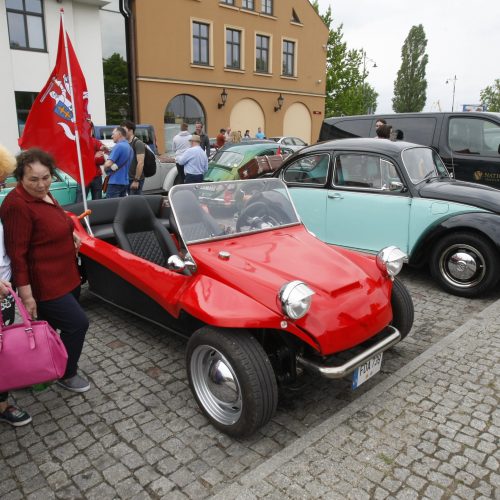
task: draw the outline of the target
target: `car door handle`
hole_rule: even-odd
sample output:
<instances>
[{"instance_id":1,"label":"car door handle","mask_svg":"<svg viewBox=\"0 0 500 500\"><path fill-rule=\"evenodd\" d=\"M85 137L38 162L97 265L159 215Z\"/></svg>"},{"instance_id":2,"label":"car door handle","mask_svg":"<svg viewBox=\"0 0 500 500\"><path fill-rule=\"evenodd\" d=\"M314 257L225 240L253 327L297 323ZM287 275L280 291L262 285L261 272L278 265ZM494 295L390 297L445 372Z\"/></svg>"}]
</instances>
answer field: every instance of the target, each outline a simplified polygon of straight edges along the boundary
<instances>
[{"instance_id":1,"label":"car door handle","mask_svg":"<svg viewBox=\"0 0 500 500\"><path fill-rule=\"evenodd\" d=\"M343 196L339 193L329 193L328 196L328 198L333 199L343 199Z\"/></svg>"}]
</instances>

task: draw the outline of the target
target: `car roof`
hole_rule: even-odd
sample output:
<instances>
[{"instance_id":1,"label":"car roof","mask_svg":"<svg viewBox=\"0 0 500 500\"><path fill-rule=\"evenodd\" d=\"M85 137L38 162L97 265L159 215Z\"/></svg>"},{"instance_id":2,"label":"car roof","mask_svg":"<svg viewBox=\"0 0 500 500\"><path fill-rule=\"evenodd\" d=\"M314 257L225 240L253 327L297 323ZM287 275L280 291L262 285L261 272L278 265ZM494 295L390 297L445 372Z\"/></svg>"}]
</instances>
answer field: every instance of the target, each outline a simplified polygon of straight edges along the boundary
<instances>
[{"instance_id":1,"label":"car roof","mask_svg":"<svg viewBox=\"0 0 500 500\"><path fill-rule=\"evenodd\" d=\"M278 146L276 142L272 141L264 141L266 142L261 141L257 142L244 141L237 143L230 143L225 147L220 149L219 151L236 150L240 150L244 151L247 149L261 149L259 148L265 149L271 146Z\"/></svg>"},{"instance_id":2,"label":"car roof","mask_svg":"<svg viewBox=\"0 0 500 500\"><path fill-rule=\"evenodd\" d=\"M496 112L465 112L459 111L451 112L430 112L396 113L392 113L369 115L354 115L330 117L325 119L324 122L330 124L339 121L351 120L368 119L372 120L375 119L384 118L390 122L391 118L427 117L448 116L452 115L455 117L483 117L494 116L500 119L500 113Z\"/></svg>"},{"instance_id":3,"label":"car roof","mask_svg":"<svg viewBox=\"0 0 500 500\"><path fill-rule=\"evenodd\" d=\"M342 139L325 141L309 146L304 147L300 150L300 154L323 151L327 149L357 150L356 151L365 149L373 152L389 154L397 154L410 147L428 147L404 141L392 141L387 139L369 138L350 138L348 139Z\"/></svg>"}]
</instances>

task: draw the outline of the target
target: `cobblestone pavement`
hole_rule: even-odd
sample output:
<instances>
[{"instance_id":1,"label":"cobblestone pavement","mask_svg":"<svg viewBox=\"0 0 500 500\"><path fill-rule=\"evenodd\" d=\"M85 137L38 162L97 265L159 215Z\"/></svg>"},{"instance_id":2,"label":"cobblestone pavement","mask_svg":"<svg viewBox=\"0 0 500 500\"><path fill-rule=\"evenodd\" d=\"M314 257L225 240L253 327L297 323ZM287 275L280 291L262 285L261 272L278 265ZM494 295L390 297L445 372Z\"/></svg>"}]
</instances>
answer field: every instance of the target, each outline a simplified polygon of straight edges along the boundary
<instances>
[{"instance_id":1,"label":"cobblestone pavement","mask_svg":"<svg viewBox=\"0 0 500 500\"><path fill-rule=\"evenodd\" d=\"M188 387L184 365L184 341L102 302L84 291L81 302L92 320L80 367L92 380L92 390L82 395L69 394L54 386L37 395L28 390L13 393L18 403L33 415L33 424L16 430L0 423L0 498L8 500L19 498L138 498L273 497L315 498L320 497L384 498L390 495L402 498L424 497L499 498L498 451L499 428L498 401L498 369L500 305L479 312L500 298L500 290L481 300L460 299L441 292L426 274L406 271L402 277L412 293L416 308L415 323L411 336L384 355L383 372L352 392L349 380L327 381L306 375L296 387L281 392L277 413L269 424L249 440L234 440L214 430L199 411Z\"/></svg>"}]
</instances>

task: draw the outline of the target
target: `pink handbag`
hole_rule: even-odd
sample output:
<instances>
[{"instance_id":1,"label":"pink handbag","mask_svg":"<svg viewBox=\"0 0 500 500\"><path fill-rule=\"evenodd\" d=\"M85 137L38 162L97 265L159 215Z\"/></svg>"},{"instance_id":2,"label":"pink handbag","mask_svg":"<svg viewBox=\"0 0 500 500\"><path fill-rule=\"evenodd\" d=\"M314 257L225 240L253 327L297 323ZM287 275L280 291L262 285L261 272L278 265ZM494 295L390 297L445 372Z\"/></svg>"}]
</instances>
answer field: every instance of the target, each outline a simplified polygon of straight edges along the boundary
<instances>
[{"instance_id":1,"label":"pink handbag","mask_svg":"<svg viewBox=\"0 0 500 500\"><path fill-rule=\"evenodd\" d=\"M10 292L15 300L19 313L22 319L22 323L5 326L0 314L0 392L6 392L13 389L22 388L41 383L55 380L61 378L64 374L67 362L67 354L64 344L55 330L45 321L31 320L26 309L15 292L9 288Z\"/></svg>"}]
</instances>

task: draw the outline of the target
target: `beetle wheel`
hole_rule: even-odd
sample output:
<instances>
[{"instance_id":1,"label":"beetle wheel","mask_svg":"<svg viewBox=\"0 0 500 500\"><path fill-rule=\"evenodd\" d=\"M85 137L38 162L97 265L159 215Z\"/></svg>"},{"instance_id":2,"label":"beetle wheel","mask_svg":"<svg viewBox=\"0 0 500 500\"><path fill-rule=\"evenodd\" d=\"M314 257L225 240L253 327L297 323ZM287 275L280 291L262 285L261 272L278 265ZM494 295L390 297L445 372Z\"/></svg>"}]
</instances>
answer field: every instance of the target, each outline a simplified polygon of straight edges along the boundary
<instances>
[{"instance_id":1,"label":"beetle wheel","mask_svg":"<svg viewBox=\"0 0 500 500\"><path fill-rule=\"evenodd\" d=\"M446 235L436 244L431 254L430 269L433 276L444 289L453 294L466 297L474 297L489 291L498 281L498 255L491 243L482 236L470 233L463 232Z\"/></svg>"},{"instance_id":2,"label":"beetle wheel","mask_svg":"<svg viewBox=\"0 0 500 500\"><path fill-rule=\"evenodd\" d=\"M240 437L249 435L267 423L274 413L277 405L277 383L271 364L264 350L254 337L247 332L217 329L210 327L203 327L192 335L188 343L186 358L190 386L199 406L215 427L232 436Z\"/></svg>"},{"instance_id":3,"label":"beetle wheel","mask_svg":"<svg viewBox=\"0 0 500 500\"><path fill-rule=\"evenodd\" d=\"M414 317L414 307L411 295L406 287L401 280L395 278L393 282L391 301L393 315L393 319L391 323L394 327L398 329L401 334L402 339L408 335L413 325Z\"/></svg>"}]
</instances>

